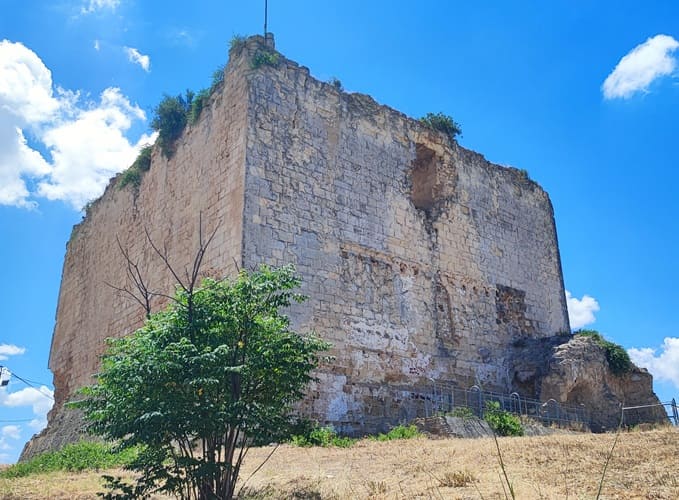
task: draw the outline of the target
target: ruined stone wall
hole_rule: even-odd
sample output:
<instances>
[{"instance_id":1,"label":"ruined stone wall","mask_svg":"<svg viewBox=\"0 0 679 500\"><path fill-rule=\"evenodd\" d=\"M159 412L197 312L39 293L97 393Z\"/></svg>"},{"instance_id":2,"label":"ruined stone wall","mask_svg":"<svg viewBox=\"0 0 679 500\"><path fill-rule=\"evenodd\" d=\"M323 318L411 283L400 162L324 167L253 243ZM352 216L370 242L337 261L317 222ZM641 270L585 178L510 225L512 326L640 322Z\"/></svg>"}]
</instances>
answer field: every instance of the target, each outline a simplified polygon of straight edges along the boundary
<instances>
[{"instance_id":1,"label":"ruined stone wall","mask_svg":"<svg viewBox=\"0 0 679 500\"><path fill-rule=\"evenodd\" d=\"M110 183L104 195L88 209L86 218L75 227L67 247L49 363L54 376L56 413L76 389L92 381L91 376L97 371L105 339L130 333L142 323L145 312L140 305L107 285L135 290L126 277L126 263L118 248L117 239L138 265L150 289L167 295L173 293L175 281L149 244L145 235L147 228L154 243L164 251L181 276L193 260L198 246L199 217L202 213L204 234L209 234L217 227L217 233L207 252L204 269L207 274L223 275L232 271L241 263L243 198L247 101L247 83L243 76L244 68L235 63L228 68L223 89L215 94L196 125L188 127L176 144L176 152L169 160L163 157L158 148L154 150L151 167L137 190L134 186L118 187L120 177ZM158 310L165 300L156 297L153 310Z\"/></svg>"},{"instance_id":2,"label":"ruined stone wall","mask_svg":"<svg viewBox=\"0 0 679 500\"><path fill-rule=\"evenodd\" d=\"M58 423L76 421L58 416L64 402L97 371L105 337L128 334L142 323L144 309L105 284L126 287L125 262L117 246L117 238L139 266L151 289L170 294L175 281L145 239L144 228L181 271L195 256L199 213L207 235L216 227L218 232L205 257L204 273L221 277L241 266L294 263L303 278L303 291L310 300L289 310L295 329L315 332L332 343L333 361L323 366L300 409L311 417L352 433L372 432L414 417L424 403L413 395L429 391L433 380L468 387L476 383L487 390L518 390L537 397L541 368L521 365L523 346L569 330L552 207L546 193L518 170L491 164L442 135L364 95L344 93L311 77L308 70L282 57L275 67L252 68L253 55L262 48L263 39L254 37L232 51L223 87L213 95L197 124L188 127L177 142L175 155L168 161L155 149L151 166L138 190L113 182L76 228L68 245L50 359L57 401L47 430L27 448L37 452L53 446L55 437L70 435ZM163 298L155 299L154 311L163 305Z\"/></svg>"},{"instance_id":3,"label":"ruined stone wall","mask_svg":"<svg viewBox=\"0 0 679 500\"><path fill-rule=\"evenodd\" d=\"M519 337L541 338L569 330L552 208L546 192L515 169L499 167L411 119L360 94L347 94L310 77L308 70L284 59L276 68L264 67L250 74L249 115L247 138L243 257L245 265L294 263L303 277L303 290L311 299L292 310L293 323L301 330L313 330L332 343L334 361L323 369L302 408L312 416L350 432L372 431L409 416L414 404L408 400L413 388L430 386L431 379L451 381L464 386L480 384L487 389L508 390L514 388L509 355L512 344Z\"/></svg>"}]
</instances>

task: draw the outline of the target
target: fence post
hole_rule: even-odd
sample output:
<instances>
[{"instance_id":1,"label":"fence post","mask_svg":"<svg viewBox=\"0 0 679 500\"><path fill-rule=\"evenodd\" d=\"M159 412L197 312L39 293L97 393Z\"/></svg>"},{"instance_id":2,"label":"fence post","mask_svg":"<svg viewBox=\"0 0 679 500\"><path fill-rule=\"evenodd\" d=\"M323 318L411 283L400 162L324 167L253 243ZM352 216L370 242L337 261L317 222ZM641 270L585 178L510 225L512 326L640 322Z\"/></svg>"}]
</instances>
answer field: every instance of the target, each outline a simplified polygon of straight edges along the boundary
<instances>
[{"instance_id":1,"label":"fence post","mask_svg":"<svg viewBox=\"0 0 679 500\"><path fill-rule=\"evenodd\" d=\"M479 418L483 418L482 394L480 387L478 385L474 385L469 389L469 393L471 393L476 392L477 394L478 414Z\"/></svg>"},{"instance_id":2,"label":"fence post","mask_svg":"<svg viewBox=\"0 0 679 500\"><path fill-rule=\"evenodd\" d=\"M671 403L673 416L674 418L674 422L675 426L679 426L679 413L677 405L675 398L673 398Z\"/></svg>"},{"instance_id":3,"label":"fence post","mask_svg":"<svg viewBox=\"0 0 679 500\"><path fill-rule=\"evenodd\" d=\"M512 411L515 413L521 414L521 400L520 395L516 392L512 392L510 395L509 399L510 403L510 411ZM518 407L518 411L514 411L514 400L516 400L516 403Z\"/></svg>"}]
</instances>

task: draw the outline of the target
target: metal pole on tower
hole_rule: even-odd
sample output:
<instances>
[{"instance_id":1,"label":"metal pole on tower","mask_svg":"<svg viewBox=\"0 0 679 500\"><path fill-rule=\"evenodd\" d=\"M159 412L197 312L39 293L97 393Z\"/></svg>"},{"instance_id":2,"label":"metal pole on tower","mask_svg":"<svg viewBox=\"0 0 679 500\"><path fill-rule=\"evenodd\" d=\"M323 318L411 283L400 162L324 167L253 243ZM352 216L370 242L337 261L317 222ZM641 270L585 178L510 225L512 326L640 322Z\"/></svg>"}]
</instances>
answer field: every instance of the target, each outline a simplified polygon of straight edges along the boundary
<instances>
[{"instance_id":1,"label":"metal pole on tower","mask_svg":"<svg viewBox=\"0 0 679 500\"><path fill-rule=\"evenodd\" d=\"M265 0L264 19L264 36L266 37L267 32L268 32L267 28L268 8L268 0Z\"/></svg>"}]
</instances>

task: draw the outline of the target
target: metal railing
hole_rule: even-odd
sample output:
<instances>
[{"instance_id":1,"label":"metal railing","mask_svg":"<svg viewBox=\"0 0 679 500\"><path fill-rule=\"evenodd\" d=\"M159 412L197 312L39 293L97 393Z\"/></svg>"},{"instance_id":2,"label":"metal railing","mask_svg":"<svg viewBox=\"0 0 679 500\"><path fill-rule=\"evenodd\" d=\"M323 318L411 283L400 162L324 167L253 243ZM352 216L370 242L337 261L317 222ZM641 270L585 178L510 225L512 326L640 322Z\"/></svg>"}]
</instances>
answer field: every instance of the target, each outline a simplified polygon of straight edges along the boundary
<instances>
[{"instance_id":1,"label":"metal railing","mask_svg":"<svg viewBox=\"0 0 679 500\"><path fill-rule=\"evenodd\" d=\"M456 408L467 408L482 419L490 401L495 403L499 409L519 415L524 415L540 421L547 425L553 424L560 425L571 425L575 424L589 426L591 416L584 405L569 405L560 403L553 399L545 401L523 397L517 392L506 394L481 390L480 386L474 385L467 389L450 384L432 381L432 390L428 397L423 394L419 395L424 401L424 412L426 417L438 414L455 413Z\"/></svg>"},{"instance_id":2,"label":"metal railing","mask_svg":"<svg viewBox=\"0 0 679 500\"><path fill-rule=\"evenodd\" d=\"M664 411L666 411L668 419L674 425L679 427L679 411L676 399L673 398L670 402L656 404L631 406L622 408L623 416L623 424L629 421L634 422L644 421L643 415L652 412L659 407L662 407Z\"/></svg>"}]
</instances>

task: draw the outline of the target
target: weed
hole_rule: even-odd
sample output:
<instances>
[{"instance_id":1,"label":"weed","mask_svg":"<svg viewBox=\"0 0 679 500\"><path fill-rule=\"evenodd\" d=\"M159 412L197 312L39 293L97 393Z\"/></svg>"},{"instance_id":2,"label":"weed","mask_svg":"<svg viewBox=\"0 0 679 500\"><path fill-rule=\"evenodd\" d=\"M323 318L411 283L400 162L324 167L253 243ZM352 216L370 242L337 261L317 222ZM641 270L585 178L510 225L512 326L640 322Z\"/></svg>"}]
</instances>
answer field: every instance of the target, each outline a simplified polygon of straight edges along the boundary
<instances>
[{"instance_id":1,"label":"weed","mask_svg":"<svg viewBox=\"0 0 679 500\"><path fill-rule=\"evenodd\" d=\"M521 436L525 433L519 417L508 412L500 409L500 404L495 401L486 401L486 410L484 418L494 432L495 433L501 436Z\"/></svg>"},{"instance_id":2,"label":"weed","mask_svg":"<svg viewBox=\"0 0 679 500\"><path fill-rule=\"evenodd\" d=\"M338 436L332 427L315 427L306 434L292 436L291 443L296 446L305 447L309 447L314 446L347 448L352 446L356 441L356 439Z\"/></svg>"},{"instance_id":3,"label":"weed","mask_svg":"<svg viewBox=\"0 0 679 500\"><path fill-rule=\"evenodd\" d=\"M259 49L254 55L251 64L252 69L257 69L264 65L276 67L279 61L280 57L278 53L270 50L263 50Z\"/></svg>"},{"instance_id":4,"label":"weed","mask_svg":"<svg viewBox=\"0 0 679 500\"><path fill-rule=\"evenodd\" d=\"M225 75L225 65L221 65L213 71L211 84L209 92L211 93L215 91L219 86L223 84Z\"/></svg>"},{"instance_id":5,"label":"weed","mask_svg":"<svg viewBox=\"0 0 679 500\"><path fill-rule=\"evenodd\" d=\"M242 36L243 35L234 34L230 40L229 47L230 51L234 50L239 51L245 47L246 43L246 37Z\"/></svg>"},{"instance_id":6,"label":"weed","mask_svg":"<svg viewBox=\"0 0 679 500\"><path fill-rule=\"evenodd\" d=\"M366 488L370 497L384 495L387 493L388 489L387 485L385 481L370 481L366 483Z\"/></svg>"},{"instance_id":7,"label":"weed","mask_svg":"<svg viewBox=\"0 0 679 500\"><path fill-rule=\"evenodd\" d=\"M467 470L456 470L458 471L446 472L439 480L439 485L443 487L464 487L477 481L476 477L472 473Z\"/></svg>"},{"instance_id":8,"label":"weed","mask_svg":"<svg viewBox=\"0 0 679 500\"><path fill-rule=\"evenodd\" d=\"M455 407L450 414L450 416L464 419L465 420L476 418L476 415L472 409L468 407Z\"/></svg>"},{"instance_id":9,"label":"weed","mask_svg":"<svg viewBox=\"0 0 679 500\"><path fill-rule=\"evenodd\" d=\"M28 461L15 464L0 473L0 478L16 478L36 474L58 471L68 471L99 470L129 464L135 459L138 453L138 449L129 449L116 453L111 445L99 442L87 441L82 442L67 445L58 451L41 454Z\"/></svg>"},{"instance_id":10,"label":"weed","mask_svg":"<svg viewBox=\"0 0 679 500\"><path fill-rule=\"evenodd\" d=\"M139 187L143 173L150 169L152 152L153 148L151 145L144 145L141 149L134 163L126 170L122 174L118 185L118 189L122 189L128 185L132 185L136 188Z\"/></svg>"},{"instance_id":11,"label":"weed","mask_svg":"<svg viewBox=\"0 0 679 500\"><path fill-rule=\"evenodd\" d=\"M376 436L370 438L379 441L388 441L398 439L410 439L418 437L421 435L416 426L414 425L406 426L402 425L398 425L385 434L381 433Z\"/></svg>"},{"instance_id":12,"label":"weed","mask_svg":"<svg viewBox=\"0 0 679 500\"><path fill-rule=\"evenodd\" d=\"M596 500L600 498L603 488L603 486L607 470L614 451L617 444L622 431L622 427L624 419L624 412L621 410L620 422L611 448L607 455L600 480L599 485L598 491L596 496Z\"/></svg>"},{"instance_id":13,"label":"weed","mask_svg":"<svg viewBox=\"0 0 679 500\"><path fill-rule=\"evenodd\" d=\"M174 152L173 145L174 141L180 136L187 123L188 115L191 109L193 99L195 95L192 91L187 90L185 96L180 95L174 96L165 95L154 111L154 116L151 122L151 127L158 132L158 143L165 157L170 158Z\"/></svg>"},{"instance_id":14,"label":"weed","mask_svg":"<svg viewBox=\"0 0 679 500\"><path fill-rule=\"evenodd\" d=\"M188 123L192 125L197 122L199 118L201 113L208 101L211 93L210 89L203 89L195 95L192 101L190 109L188 113Z\"/></svg>"},{"instance_id":15,"label":"weed","mask_svg":"<svg viewBox=\"0 0 679 500\"><path fill-rule=\"evenodd\" d=\"M328 82L340 92L344 90L342 83L338 78L334 77L332 77Z\"/></svg>"}]
</instances>

